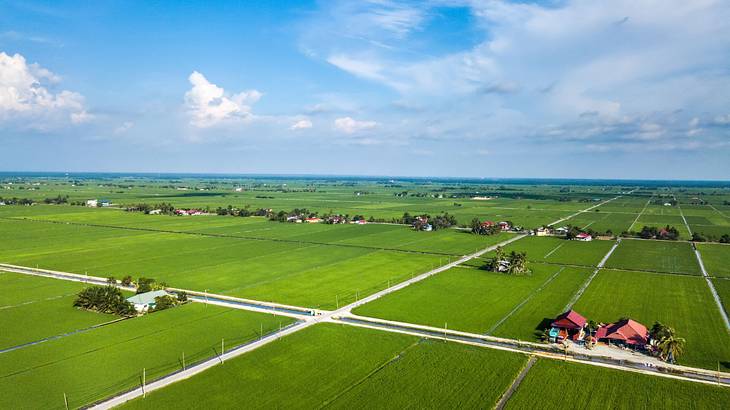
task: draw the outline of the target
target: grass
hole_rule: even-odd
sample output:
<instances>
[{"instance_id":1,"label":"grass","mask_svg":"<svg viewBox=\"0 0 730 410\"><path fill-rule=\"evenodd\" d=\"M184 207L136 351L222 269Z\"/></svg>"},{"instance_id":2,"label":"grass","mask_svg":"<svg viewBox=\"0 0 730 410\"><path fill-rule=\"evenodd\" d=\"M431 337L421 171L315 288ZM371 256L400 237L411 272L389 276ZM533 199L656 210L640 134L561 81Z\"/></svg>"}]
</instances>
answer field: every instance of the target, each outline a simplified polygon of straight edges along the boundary
<instances>
[{"instance_id":1,"label":"grass","mask_svg":"<svg viewBox=\"0 0 730 410\"><path fill-rule=\"evenodd\" d=\"M677 361L681 364L716 370L719 361L726 369L730 368L730 336L726 330L716 304L704 279L697 277L637 272L602 270L595 278L575 306L576 310L587 318L606 323L613 322L623 317L629 317L643 324L649 329L656 320L674 328L679 336L686 339L686 353Z\"/></svg>"},{"instance_id":2,"label":"grass","mask_svg":"<svg viewBox=\"0 0 730 410\"><path fill-rule=\"evenodd\" d=\"M70 407L76 408L139 385L142 369L146 369L148 382L182 368L181 358L184 351L187 364L219 354L222 338L230 348L258 337L261 325L265 333L278 329L280 324L287 325L292 319L190 303L184 306L123 321L104 327L0 354L0 408L64 408L63 393L67 395Z\"/></svg>"},{"instance_id":3,"label":"grass","mask_svg":"<svg viewBox=\"0 0 730 410\"><path fill-rule=\"evenodd\" d=\"M353 313L360 315L433 326L478 333L485 333L563 267L534 263L529 265L534 272L529 276L514 276L465 267L458 267L446 271L355 309ZM535 327L537 323L528 326Z\"/></svg>"},{"instance_id":4,"label":"grass","mask_svg":"<svg viewBox=\"0 0 730 410\"><path fill-rule=\"evenodd\" d=\"M670 379L628 372L588 365L569 363L553 360L539 359L529 372L507 404L506 408L511 409L544 408L547 403L564 403L568 394L571 405L584 409L642 409L654 408L683 410L688 409L725 409L730 401L730 388Z\"/></svg>"},{"instance_id":5,"label":"grass","mask_svg":"<svg viewBox=\"0 0 730 410\"><path fill-rule=\"evenodd\" d=\"M697 248L701 254L704 266L710 276L730 278L730 245L697 243Z\"/></svg>"},{"instance_id":6,"label":"grass","mask_svg":"<svg viewBox=\"0 0 730 410\"><path fill-rule=\"evenodd\" d=\"M226 408L237 407L244 403L246 408L318 408L327 406L337 408L439 408L448 407L483 408L494 404L526 359L521 355L441 342L423 341L411 336L332 324L319 324L232 360L192 378L175 384L129 403L123 408L198 408L203 397L207 408Z\"/></svg>"},{"instance_id":7,"label":"grass","mask_svg":"<svg viewBox=\"0 0 730 410\"><path fill-rule=\"evenodd\" d=\"M606 263L606 267L630 270L640 270L673 273L680 273L696 275L702 275L690 243L684 242L633 240L624 239Z\"/></svg>"},{"instance_id":8,"label":"grass","mask_svg":"<svg viewBox=\"0 0 730 410\"><path fill-rule=\"evenodd\" d=\"M83 288L84 284L6 272L0 272L0 287L3 291L0 296L0 350L81 329L118 319L116 316L76 309L72 305L77 293Z\"/></svg>"}]
</instances>

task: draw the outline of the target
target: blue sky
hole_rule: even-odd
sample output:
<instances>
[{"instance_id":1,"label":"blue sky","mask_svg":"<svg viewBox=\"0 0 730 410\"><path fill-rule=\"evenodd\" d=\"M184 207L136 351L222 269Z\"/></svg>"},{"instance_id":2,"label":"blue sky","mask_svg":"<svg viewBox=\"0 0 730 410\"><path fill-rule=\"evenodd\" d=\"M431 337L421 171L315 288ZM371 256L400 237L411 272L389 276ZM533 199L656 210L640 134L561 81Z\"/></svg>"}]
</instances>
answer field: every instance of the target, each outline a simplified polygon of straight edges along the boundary
<instances>
[{"instance_id":1,"label":"blue sky","mask_svg":"<svg viewBox=\"0 0 730 410\"><path fill-rule=\"evenodd\" d=\"M435 176L729 179L730 160L730 3L723 1L520 1L330 1L314 2L139 2L129 1L67 2L0 1L0 171L108 171L343 174Z\"/></svg>"}]
</instances>

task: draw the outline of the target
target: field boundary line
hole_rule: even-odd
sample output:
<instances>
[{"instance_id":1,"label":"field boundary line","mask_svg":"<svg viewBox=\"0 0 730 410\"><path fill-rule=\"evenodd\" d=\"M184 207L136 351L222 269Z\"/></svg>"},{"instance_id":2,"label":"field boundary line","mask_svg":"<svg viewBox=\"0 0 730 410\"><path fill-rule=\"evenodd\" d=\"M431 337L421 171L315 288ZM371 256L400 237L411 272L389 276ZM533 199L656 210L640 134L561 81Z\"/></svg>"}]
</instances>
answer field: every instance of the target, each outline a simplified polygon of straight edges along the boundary
<instances>
[{"instance_id":1,"label":"field boundary line","mask_svg":"<svg viewBox=\"0 0 730 410\"><path fill-rule=\"evenodd\" d=\"M342 316L334 316L328 321L353 326L411 335L437 340L441 340L500 350L537 356L552 359L605 367L657 376L702 383L706 384L730 386L730 373L666 363L654 357L644 356L640 357L641 362L600 355L586 349L576 352L570 351L566 352L558 346L541 343L523 341L435 327L381 319L350 314ZM647 362L653 362L655 366L649 367L645 366Z\"/></svg>"},{"instance_id":2,"label":"field boundary line","mask_svg":"<svg viewBox=\"0 0 730 410\"><path fill-rule=\"evenodd\" d=\"M683 213L681 206L679 202L673 194L673 198L675 202L680 213L680 215L684 223L690 237L691 239L693 235L693 234L691 229Z\"/></svg>"},{"instance_id":3,"label":"field boundary line","mask_svg":"<svg viewBox=\"0 0 730 410\"><path fill-rule=\"evenodd\" d=\"M631 232L632 228L643 214L650 203L654 195L652 193L652 196L648 199L646 204L644 206L641 211L636 217L630 226L629 225L628 231Z\"/></svg>"},{"instance_id":4,"label":"field boundary line","mask_svg":"<svg viewBox=\"0 0 730 410\"><path fill-rule=\"evenodd\" d=\"M695 244L693 244L693 249L702 272L719 310L720 314L724 321L727 330L730 334L730 321L722 303L722 301L714 286L708 273L705 268L701 255Z\"/></svg>"},{"instance_id":5,"label":"field boundary line","mask_svg":"<svg viewBox=\"0 0 730 410\"><path fill-rule=\"evenodd\" d=\"M570 310L573 306L577 302L588 287L592 281L598 273L603 267L609 258L615 250L621 243L621 238L618 238L615 244L611 247L607 253L599 263L596 268L574 295L563 310L564 311Z\"/></svg>"},{"instance_id":6,"label":"field boundary line","mask_svg":"<svg viewBox=\"0 0 730 410\"><path fill-rule=\"evenodd\" d=\"M495 407L495 410L503 410L509 400L522 382L524 378L535 363L537 361L537 357L533 355L529 359L518 375L515 378L511 384L501 397Z\"/></svg>"},{"instance_id":7,"label":"field boundary line","mask_svg":"<svg viewBox=\"0 0 730 410\"><path fill-rule=\"evenodd\" d=\"M543 259L546 259L555 252L563 246L566 242L561 242L559 245L554 248L549 252L545 255L544 254Z\"/></svg>"},{"instance_id":8,"label":"field boundary line","mask_svg":"<svg viewBox=\"0 0 730 410\"><path fill-rule=\"evenodd\" d=\"M716 208L715 206L708 202L707 205L711 207L713 209L719 214L725 218L730 218L730 217L724 214L725 213L721 211Z\"/></svg>"},{"instance_id":9,"label":"field boundary line","mask_svg":"<svg viewBox=\"0 0 730 410\"><path fill-rule=\"evenodd\" d=\"M565 267L561 267L551 276L536 289L529 294L525 299L516 306L506 315L490 328L485 334L491 335L494 331L514 314L522 308L526 304L536 295L542 291L548 285L563 271L564 271Z\"/></svg>"}]
</instances>

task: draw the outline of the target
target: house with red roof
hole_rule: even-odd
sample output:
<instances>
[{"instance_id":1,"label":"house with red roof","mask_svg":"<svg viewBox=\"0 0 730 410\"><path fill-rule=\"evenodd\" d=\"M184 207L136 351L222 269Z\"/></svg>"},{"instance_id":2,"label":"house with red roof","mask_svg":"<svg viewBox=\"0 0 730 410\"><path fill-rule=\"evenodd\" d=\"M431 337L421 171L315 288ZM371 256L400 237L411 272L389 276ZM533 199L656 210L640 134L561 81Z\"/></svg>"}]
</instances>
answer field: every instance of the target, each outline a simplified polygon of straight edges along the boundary
<instances>
[{"instance_id":1,"label":"house with red roof","mask_svg":"<svg viewBox=\"0 0 730 410\"><path fill-rule=\"evenodd\" d=\"M585 334L584 331L587 321L582 315L573 310L570 310L558 316L551 324L551 329L549 333L550 339L553 342L561 342L566 339L570 339L576 342L582 342L583 338Z\"/></svg>"},{"instance_id":2,"label":"house with red roof","mask_svg":"<svg viewBox=\"0 0 730 410\"><path fill-rule=\"evenodd\" d=\"M575 236L575 240L582 241L590 241L592 240L592 236L590 234L584 233L579 233L579 234Z\"/></svg>"},{"instance_id":3,"label":"house with red roof","mask_svg":"<svg viewBox=\"0 0 730 410\"><path fill-rule=\"evenodd\" d=\"M624 319L614 323L609 324L599 327L595 336L598 341L602 341L611 344L616 344L628 346L635 348L643 348L648 344L649 338L649 332L645 326L631 319Z\"/></svg>"}]
</instances>

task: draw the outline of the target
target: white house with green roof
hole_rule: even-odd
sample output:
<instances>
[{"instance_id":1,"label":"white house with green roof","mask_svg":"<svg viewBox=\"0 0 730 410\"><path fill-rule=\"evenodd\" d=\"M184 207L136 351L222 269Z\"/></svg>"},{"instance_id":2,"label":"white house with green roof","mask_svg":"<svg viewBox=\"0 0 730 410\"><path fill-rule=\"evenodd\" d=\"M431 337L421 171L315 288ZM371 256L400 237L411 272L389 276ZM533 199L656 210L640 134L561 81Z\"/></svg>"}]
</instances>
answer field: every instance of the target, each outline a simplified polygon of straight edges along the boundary
<instances>
[{"instance_id":1,"label":"white house with green roof","mask_svg":"<svg viewBox=\"0 0 730 410\"><path fill-rule=\"evenodd\" d=\"M134 295L134 296L127 298L127 301L133 304L136 311L140 312L146 312L151 308L155 307L156 303L155 298L169 295L165 290L155 290L157 291L152 291Z\"/></svg>"}]
</instances>

